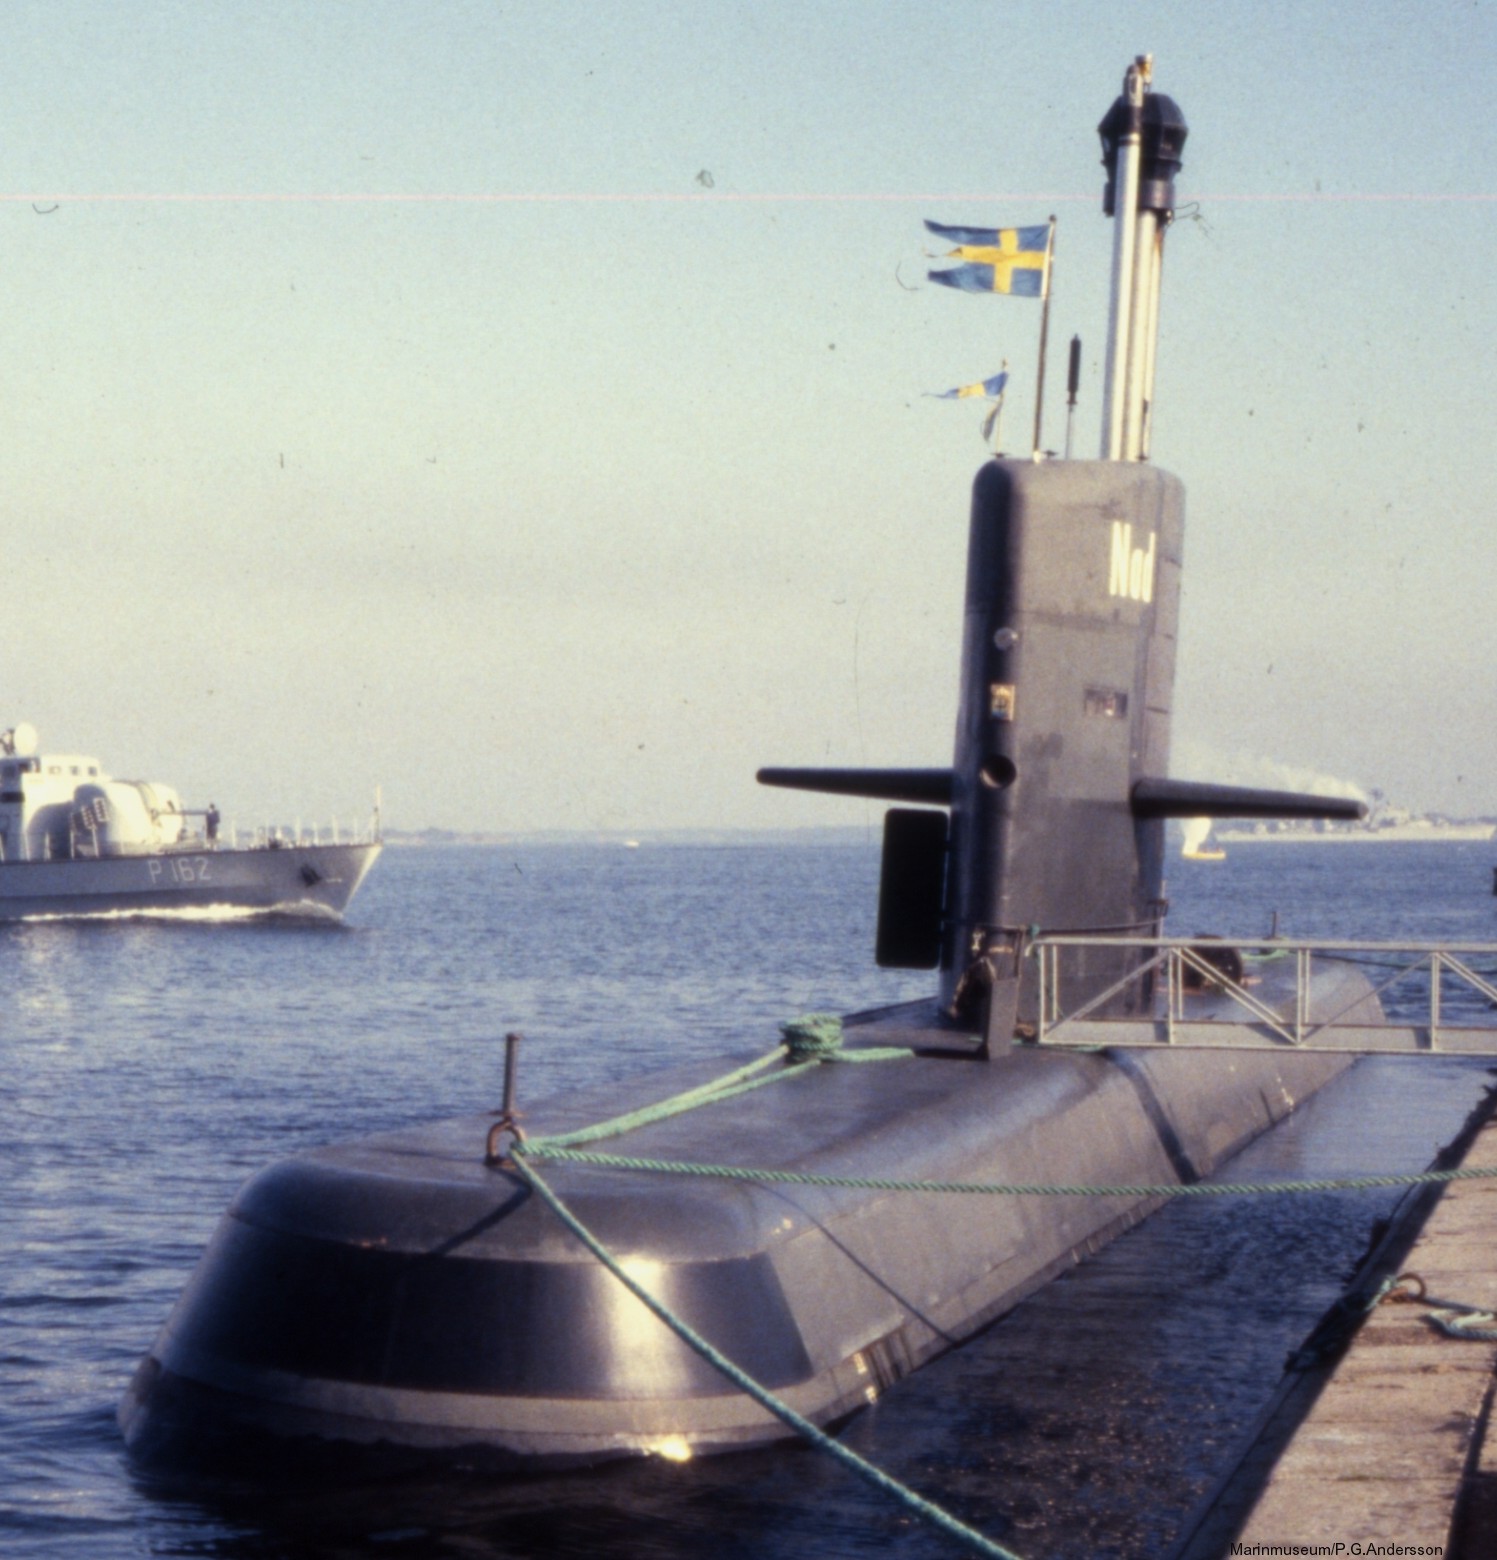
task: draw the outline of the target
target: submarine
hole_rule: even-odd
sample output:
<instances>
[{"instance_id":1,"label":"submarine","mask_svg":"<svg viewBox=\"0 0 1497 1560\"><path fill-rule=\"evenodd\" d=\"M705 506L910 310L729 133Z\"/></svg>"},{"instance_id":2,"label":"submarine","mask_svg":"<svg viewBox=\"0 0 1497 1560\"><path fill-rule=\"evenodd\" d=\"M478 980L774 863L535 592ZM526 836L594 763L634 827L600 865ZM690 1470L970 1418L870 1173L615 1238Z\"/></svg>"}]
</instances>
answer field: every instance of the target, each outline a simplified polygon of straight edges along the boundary
<instances>
[{"instance_id":1,"label":"submarine","mask_svg":"<svg viewBox=\"0 0 1497 1560\"><path fill-rule=\"evenodd\" d=\"M1354 818L1355 802L1171 779L1169 749L1184 530L1184 484L1148 460L1161 261L1188 127L1140 56L1100 126L1114 244L1101 447L1097 459L988 459L972 483L954 752L948 768L875 770L766 768L762 783L887 800L874 957L884 966L933 972L929 998L744 1039L763 1053L750 1063L697 1064L515 1107L511 1073L502 1108L317 1148L261 1171L238 1192L124 1394L117 1417L129 1454L142 1465L179 1468L358 1461L385 1468L438 1463L524 1472L649 1456L680 1459L765 1445L795 1433L640 1299L642 1289L740 1371L814 1425L835 1427L929 1359L956 1346L1160 1205L1158 1189L1203 1178L1350 1064L1349 1055L1290 1046L1208 1050L1164 1047L1067 1049L1035 1043L1044 1004L1145 1019L1160 999L1156 975L1136 941L1163 933L1165 821L1176 817ZM1312 1014L1377 1013L1377 997L1356 968L1325 965L1297 999ZM1032 953L1040 934L1065 933L1074 955L1047 995ZM1063 1195L944 1196L919 1183L1076 1187ZM1293 1010L1283 960L1256 978L1260 1012ZM1190 998L1203 1013L1228 999L1209 979Z\"/></svg>"}]
</instances>

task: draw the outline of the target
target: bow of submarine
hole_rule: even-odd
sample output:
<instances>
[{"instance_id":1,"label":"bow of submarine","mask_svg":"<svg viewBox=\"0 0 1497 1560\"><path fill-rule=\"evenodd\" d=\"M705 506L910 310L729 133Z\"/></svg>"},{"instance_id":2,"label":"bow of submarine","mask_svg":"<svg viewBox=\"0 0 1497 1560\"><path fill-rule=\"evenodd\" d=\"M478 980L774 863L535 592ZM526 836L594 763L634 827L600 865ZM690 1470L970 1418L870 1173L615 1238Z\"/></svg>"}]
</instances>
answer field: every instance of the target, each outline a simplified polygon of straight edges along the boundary
<instances>
[{"instance_id":1,"label":"bow of submarine","mask_svg":"<svg viewBox=\"0 0 1497 1560\"><path fill-rule=\"evenodd\" d=\"M273 1167L248 1183L230 1208L127 1394L119 1415L130 1450L139 1460L177 1465L356 1456L403 1464L438 1456L502 1466L569 1466L636 1454L725 1451L790 1433L667 1330L567 1232L514 1171L483 1162L490 1117L473 1116L318 1150ZM651 1176L557 1163L542 1171L577 1215L636 1277L722 1352L810 1420L835 1424L933 1355L964 1339L1155 1206L1154 1199L945 1195L937 1217L924 1193ZM724 1101L630 1133L629 1155L874 1179L1163 1184L1204 1174L1346 1064L1339 1056L1247 1053L1227 1059L1152 1054L1124 1064L1109 1055L1014 1050L985 1063L927 1055L865 1065L806 1065L772 1087L771 1116ZM928 1003L850 1025L849 1038L939 1041L941 1020ZM562 1131L621 1103L616 1087L575 1097L531 1130ZM697 1068L665 1080L684 1087L702 1080Z\"/></svg>"}]
</instances>

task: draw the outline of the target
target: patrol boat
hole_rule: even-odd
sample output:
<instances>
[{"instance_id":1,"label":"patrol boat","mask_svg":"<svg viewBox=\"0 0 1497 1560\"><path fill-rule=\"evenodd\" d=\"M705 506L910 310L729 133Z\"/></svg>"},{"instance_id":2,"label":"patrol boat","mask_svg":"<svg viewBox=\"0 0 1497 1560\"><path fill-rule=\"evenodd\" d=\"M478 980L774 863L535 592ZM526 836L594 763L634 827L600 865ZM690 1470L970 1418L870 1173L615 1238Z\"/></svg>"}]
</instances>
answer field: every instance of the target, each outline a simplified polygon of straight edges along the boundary
<instances>
[{"instance_id":1,"label":"patrol boat","mask_svg":"<svg viewBox=\"0 0 1497 1560\"><path fill-rule=\"evenodd\" d=\"M113 779L93 756L39 753L36 729L24 722L0 734L0 922L31 917L173 912L211 908L337 916L344 911L381 850L377 822L368 839L310 843L269 830L244 845L219 841L217 808L186 809L177 790L161 783Z\"/></svg>"},{"instance_id":2,"label":"patrol boat","mask_svg":"<svg viewBox=\"0 0 1497 1560\"><path fill-rule=\"evenodd\" d=\"M930 1000L788 1029L789 1048L726 1074L704 1065L517 1107L509 1084L503 1108L314 1150L263 1171L240 1190L127 1391L118 1414L128 1449L148 1464L249 1466L252 1458L543 1467L653 1454L676 1459L763 1444L792 1433L783 1418L663 1319L658 1304L795 1415L834 1425L938 1352L951 1348L1159 1205L1148 1189L1201 1178L1348 1065L1347 1055L1309 1047L1080 1049L1035 1043L1053 1006L1119 1016L1148 1032L1161 995L1148 958L1123 934L1159 932L1167 817L1355 817L1355 802L1175 781L1166 772L1185 507L1181 482L1146 461L1159 258L1187 127L1138 60L1101 128L1117 228L1102 458L987 462L973 490L954 764L925 770L764 770L765 783L888 799L876 954L882 964L938 971ZM1375 1017L1381 1010L1363 975L1348 965L1325 967L1293 994L1282 959L1245 978L1236 951L1222 947L1186 1001L1213 1012L1247 979L1257 1015ZM924 1182L1113 1187L1120 1196L942 1196L912 1188ZM1042 977L1038 944L1060 932L1076 958Z\"/></svg>"}]
</instances>

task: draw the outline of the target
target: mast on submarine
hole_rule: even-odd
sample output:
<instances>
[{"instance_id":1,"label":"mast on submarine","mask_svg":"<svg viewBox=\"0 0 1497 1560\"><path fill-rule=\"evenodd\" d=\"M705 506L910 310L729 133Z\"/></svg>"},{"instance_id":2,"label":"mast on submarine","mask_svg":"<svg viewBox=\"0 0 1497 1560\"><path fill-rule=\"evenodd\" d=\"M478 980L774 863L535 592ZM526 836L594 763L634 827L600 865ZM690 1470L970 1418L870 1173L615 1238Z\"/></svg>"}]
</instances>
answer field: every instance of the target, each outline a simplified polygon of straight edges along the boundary
<instances>
[{"instance_id":1,"label":"mast on submarine","mask_svg":"<svg viewBox=\"0 0 1497 1560\"><path fill-rule=\"evenodd\" d=\"M1174 175L1179 171L1188 128L1179 107L1167 96L1151 91L1152 55L1139 55L1126 72L1122 92L1098 126L1108 178L1103 197L1103 214L1115 218L1110 318L1102 420L1101 458L1105 460L1147 460L1149 453L1164 238L1174 211Z\"/></svg>"}]
</instances>

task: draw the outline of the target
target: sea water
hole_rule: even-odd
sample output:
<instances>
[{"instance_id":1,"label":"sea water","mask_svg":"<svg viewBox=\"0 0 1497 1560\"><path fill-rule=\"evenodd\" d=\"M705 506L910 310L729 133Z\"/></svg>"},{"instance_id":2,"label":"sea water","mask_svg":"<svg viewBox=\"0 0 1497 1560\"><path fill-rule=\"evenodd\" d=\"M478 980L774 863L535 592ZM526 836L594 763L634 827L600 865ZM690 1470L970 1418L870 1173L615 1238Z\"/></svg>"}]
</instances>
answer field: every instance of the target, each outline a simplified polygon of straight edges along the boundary
<instances>
[{"instance_id":1,"label":"sea water","mask_svg":"<svg viewBox=\"0 0 1497 1560\"><path fill-rule=\"evenodd\" d=\"M954 1546L821 1455L797 1445L681 1465L656 1462L505 1483L460 1473L369 1487L212 1488L139 1475L123 1456L114 1407L237 1186L266 1164L323 1142L499 1104L505 1031L522 1030L521 1101L693 1056L740 1060L772 1047L782 1019L928 995L932 978L871 967L878 848L871 833L841 844L582 844L388 849L341 927L271 919L43 921L0 929L0 1555L95 1560L140 1556L764 1557L949 1555ZM897 1386L842 1431L857 1450L991 1536L1033 1559L1160 1554L1277 1383L1283 1360L1334 1297L1396 1191L1173 1204L977 1339ZM1214 863L1171 863L1172 933L1308 936L1477 941L1497 937L1488 846L1251 844ZM1282 1178L1424 1167L1486 1089L1486 1062L1401 1058L1361 1063L1238 1161L1232 1174Z\"/></svg>"}]
</instances>

